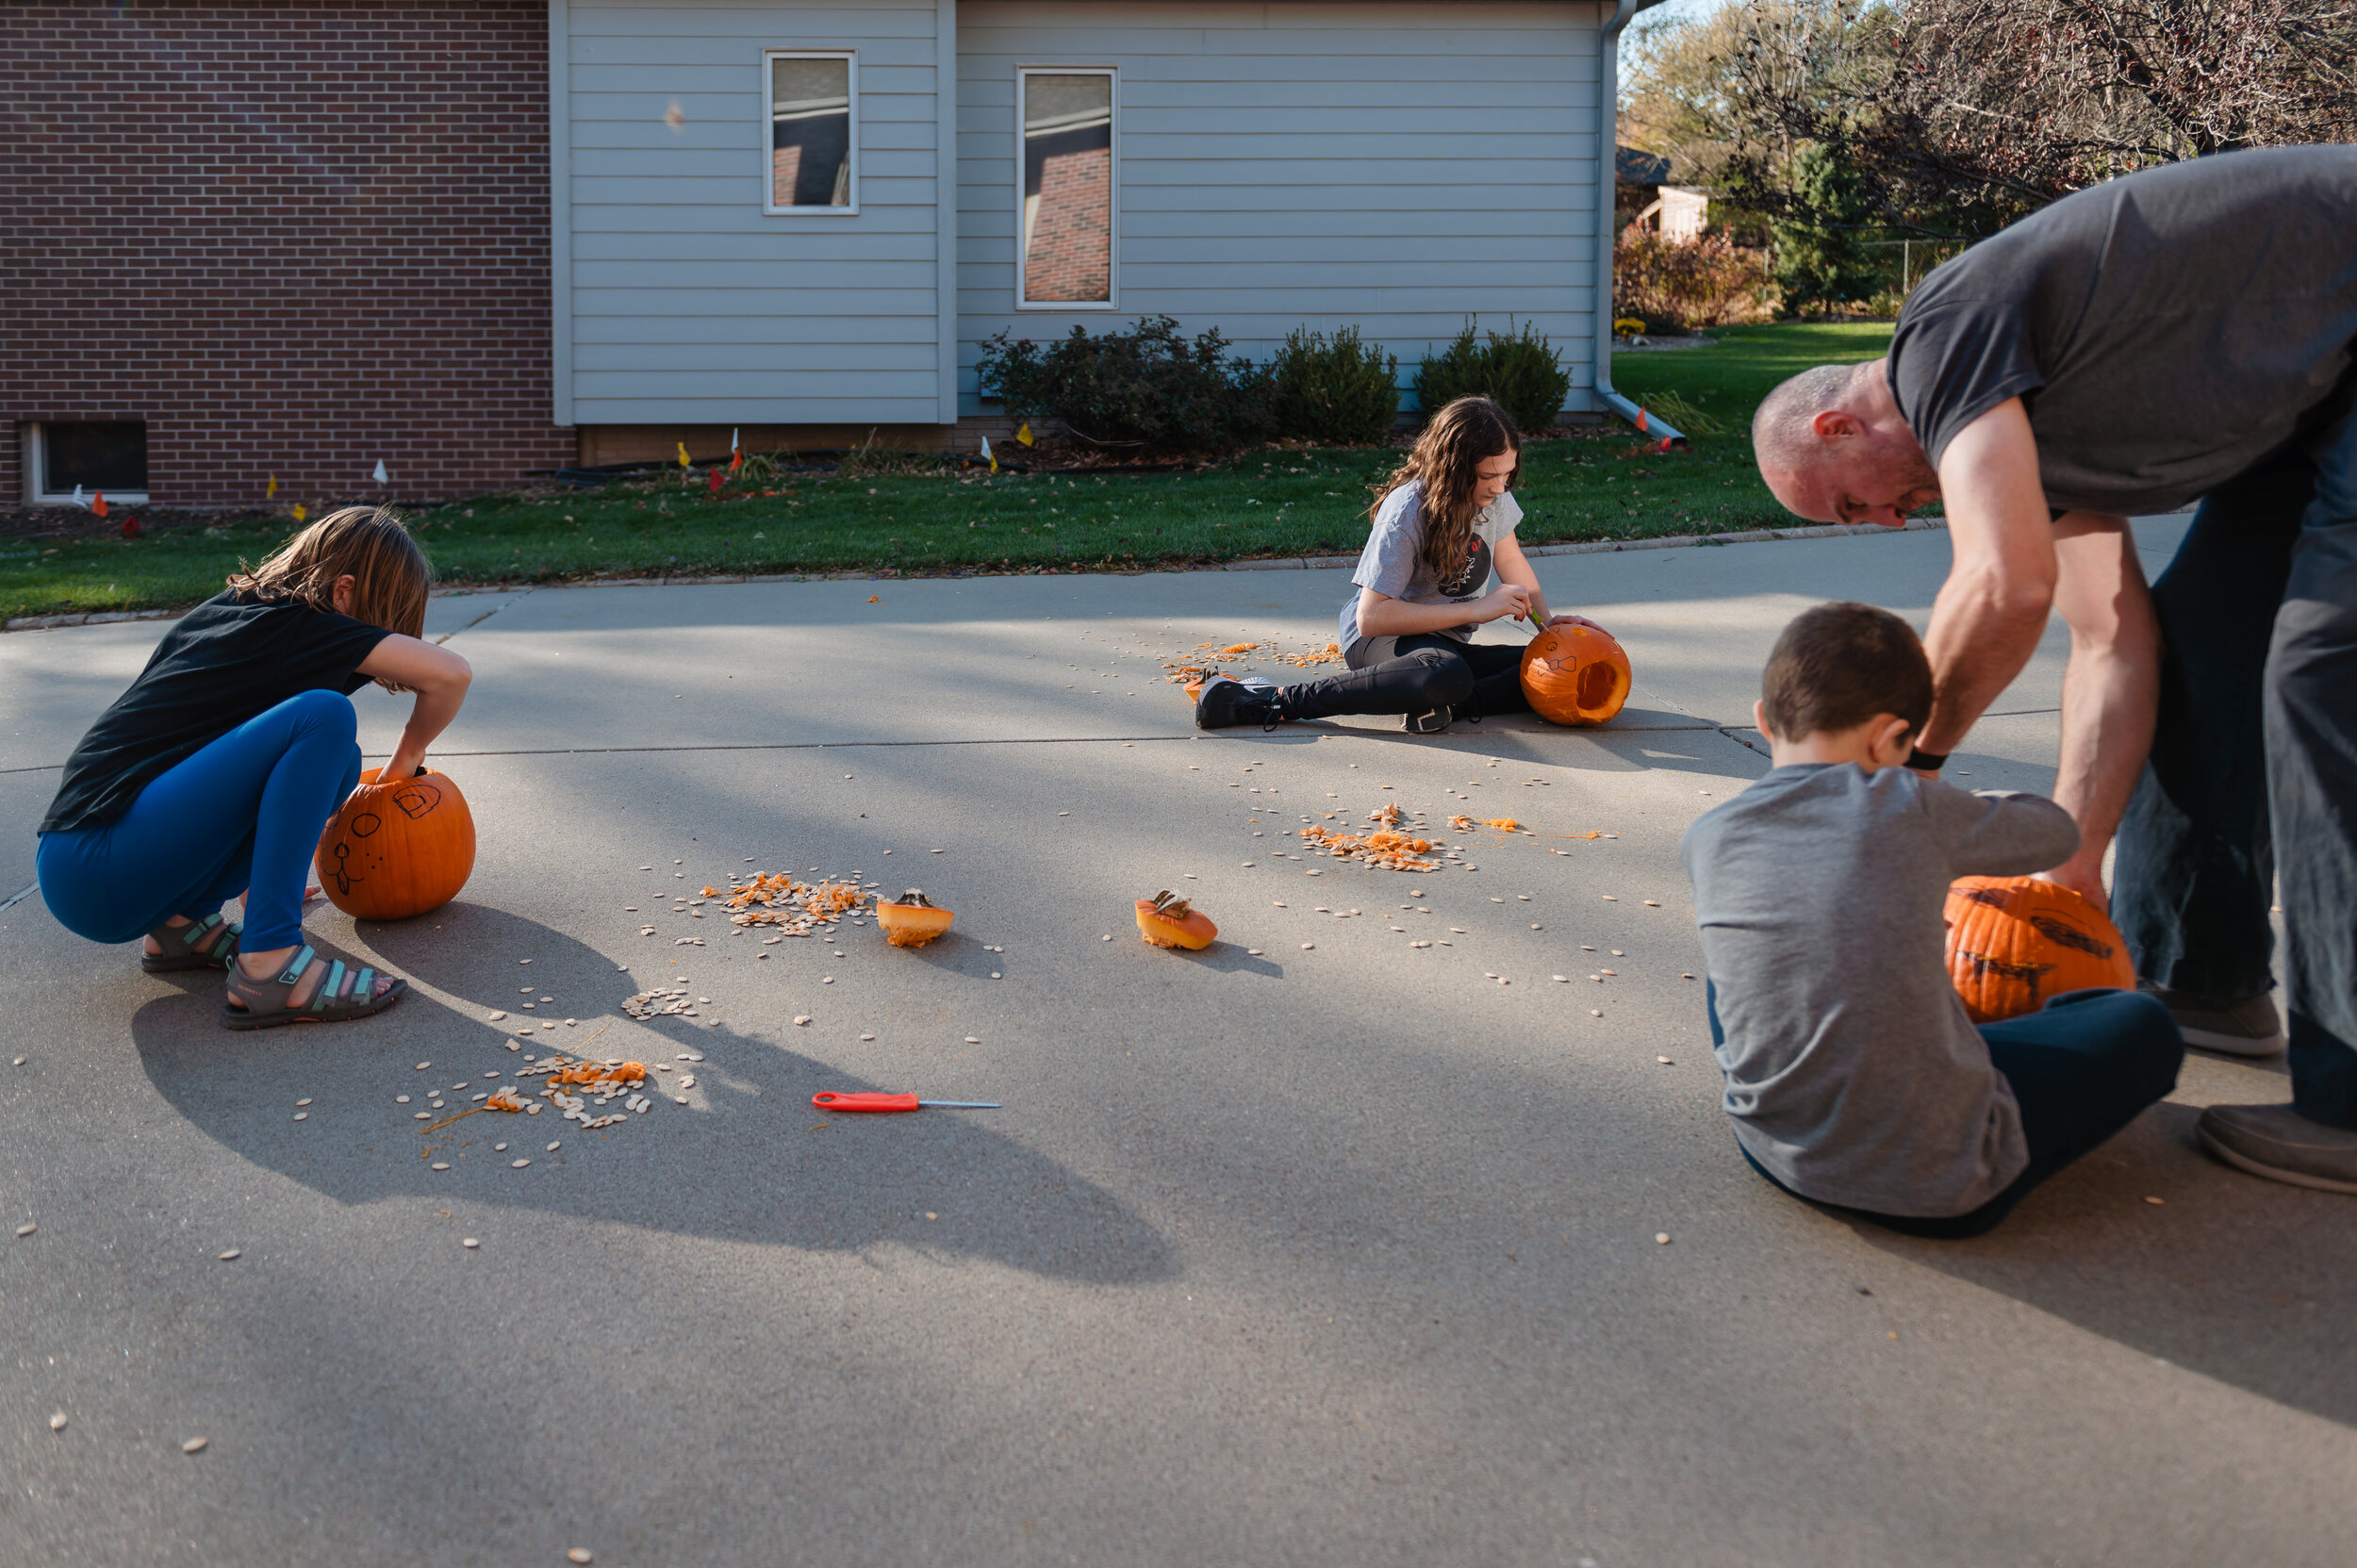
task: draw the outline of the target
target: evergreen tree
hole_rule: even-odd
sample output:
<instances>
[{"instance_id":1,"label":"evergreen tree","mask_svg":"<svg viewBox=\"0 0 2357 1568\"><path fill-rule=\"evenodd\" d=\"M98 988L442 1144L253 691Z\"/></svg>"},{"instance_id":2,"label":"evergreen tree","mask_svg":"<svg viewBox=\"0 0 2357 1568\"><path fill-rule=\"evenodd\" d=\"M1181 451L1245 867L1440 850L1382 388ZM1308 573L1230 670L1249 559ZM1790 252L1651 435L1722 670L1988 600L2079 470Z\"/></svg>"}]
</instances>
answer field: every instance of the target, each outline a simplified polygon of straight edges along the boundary
<instances>
[{"instance_id":1,"label":"evergreen tree","mask_svg":"<svg viewBox=\"0 0 2357 1568\"><path fill-rule=\"evenodd\" d=\"M1857 173L1837 149L1813 141L1796 149L1790 162L1792 212L1773 224L1774 274L1788 310L1797 315L1812 304L1823 314L1837 305L1870 298L1880 284L1879 273L1860 241L1859 229L1871 220Z\"/></svg>"}]
</instances>

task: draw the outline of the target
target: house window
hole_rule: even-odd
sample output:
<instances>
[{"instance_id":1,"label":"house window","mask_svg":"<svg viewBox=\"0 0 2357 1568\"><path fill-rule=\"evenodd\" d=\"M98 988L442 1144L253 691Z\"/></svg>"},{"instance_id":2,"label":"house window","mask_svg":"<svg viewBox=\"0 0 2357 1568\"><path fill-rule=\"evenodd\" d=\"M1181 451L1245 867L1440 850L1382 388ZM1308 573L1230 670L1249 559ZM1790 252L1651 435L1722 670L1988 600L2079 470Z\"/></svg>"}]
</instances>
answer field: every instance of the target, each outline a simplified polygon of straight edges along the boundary
<instances>
[{"instance_id":1,"label":"house window","mask_svg":"<svg viewBox=\"0 0 2357 1568\"><path fill-rule=\"evenodd\" d=\"M854 55L769 51L764 55L769 105L767 213L856 213L856 58Z\"/></svg>"},{"instance_id":2,"label":"house window","mask_svg":"<svg viewBox=\"0 0 2357 1568\"><path fill-rule=\"evenodd\" d=\"M23 426L26 501L30 504L52 504L72 500L78 486L86 498L102 492L113 500L143 502L147 499L147 436L144 421L38 422Z\"/></svg>"},{"instance_id":3,"label":"house window","mask_svg":"<svg viewBox=\"0 0 2357 1568\"><path fill-rule=\"evenodd\" d=\"M1018 72L1019 156L1022 173L1017 304L1022 306L1112 306L1113 303L1114 124L1114 74L1112 71L1043 68Z\"/></svg>"}]
</instances>

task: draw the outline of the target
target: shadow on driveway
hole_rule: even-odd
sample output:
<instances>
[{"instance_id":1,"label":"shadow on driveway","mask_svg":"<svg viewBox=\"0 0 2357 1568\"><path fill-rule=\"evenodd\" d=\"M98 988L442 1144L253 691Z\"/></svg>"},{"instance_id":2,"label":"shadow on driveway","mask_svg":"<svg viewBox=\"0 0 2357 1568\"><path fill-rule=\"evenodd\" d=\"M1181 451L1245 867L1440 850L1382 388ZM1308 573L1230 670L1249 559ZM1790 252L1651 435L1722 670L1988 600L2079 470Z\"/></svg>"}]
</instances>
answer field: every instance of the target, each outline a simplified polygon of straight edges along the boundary
<instances>
[{"instance_id":1,"label":"shadow on driveway","mask_svg":"<svg viewBox=\"0 0 2357 1568\"><path fill-rule=\"evenodd\" d=\"M1179 1265L1160 1234L1100 1188L991 1128L989 1112L824 1116L809 1104L814 1092L914 1086L871 1083L756 1037L680 1019L608 1018L646 982L552 929L503 911L457 903L425 920L363 930L376 954L342 954L348 964L373 960L462 996L518 1000L519 974L560 999L553 1012L582 1019L510 1053L501 1026L414 992L385 1015L352 1023L231 1033L217 1026L218 977L191 976L187 997L155 1000L135 1015L132 1032L147 1076L179 1115L239 1156L346 1205L408 1197L497 1204L656 1230L816 1250L859 1251L888 1241L937 1255L983 1259L1044 1276L1093 1283L1132 1283L1175 1277ZM691 1050L706 1057L663 1077L697 1076L688 1108L663 1095L653 1113L596 1132L561 1119L552 1105L535 1115L480 1113L423 1138L412 1117L433 1091L445 1091L453 1111L548 1048L656 1063ZM291 1120L296 1099L311 1100L305 1121Z\"/></svg>"},{"instance_id":2,"label":"shadow on driveway","mask_svg":"<svg viewBox=\"0 0 2357 1568\"><path fill-rule=\"evenodd\" d=\"M1850 1220L1866 1244L2025 1304L2101 1336L2295 1409L2357 1428L2357 1359L2349 1354L2349 1327L2357 1309L2357 1199L2281 1185L2226 1168L2200 1152L2195 1142L2196 1107L2164 1101L2085 1159L2045 1183L1988 1236L1962 1242L1927 1242Z\"/></svg>"}]
</instances>

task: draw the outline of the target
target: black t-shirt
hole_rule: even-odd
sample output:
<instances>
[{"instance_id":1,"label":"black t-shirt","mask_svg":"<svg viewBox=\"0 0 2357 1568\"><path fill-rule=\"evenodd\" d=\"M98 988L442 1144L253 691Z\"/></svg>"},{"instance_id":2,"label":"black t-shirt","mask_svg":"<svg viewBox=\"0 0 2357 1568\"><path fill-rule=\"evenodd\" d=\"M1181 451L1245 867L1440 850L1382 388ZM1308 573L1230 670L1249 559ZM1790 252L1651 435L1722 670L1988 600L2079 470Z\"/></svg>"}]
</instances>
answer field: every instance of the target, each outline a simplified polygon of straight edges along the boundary
<instances>
[{"instance_id":1,"label":"black t-shirt","mask_svg":"<svg viewBox=\"0 0 2357 1568\"><path fill-rule=\"evenodd\" d=\"M2190 503L2290 441L2307 437L2346 404L2357 322L2357 146L2317 146L2233 152L2147 171L2073 193L1932 271L1902 309L1889 352L1889 387L1935 467L1955 434L1996 404L2021 396L2036 438L2043 484L2051 505L2122 514L2167 511Z\"/></svg>"},{"instance_id":2,"label":"black t-shirt","mask_svg":"<svg viewBox=\"0 0 2357 1568\"><path fill-rule=\"evenodd\" d=\"M39 833L61 832L111 820L125 811L148 782L228 732L298 694L321 688L349 695L369 681L356 668L390 632L338 613L315 610L299 602L266 602L231 591L217 596L190 611L166 634L140 676L88 731L65 764L62 782Z\"/></svg>"}]
</instances>

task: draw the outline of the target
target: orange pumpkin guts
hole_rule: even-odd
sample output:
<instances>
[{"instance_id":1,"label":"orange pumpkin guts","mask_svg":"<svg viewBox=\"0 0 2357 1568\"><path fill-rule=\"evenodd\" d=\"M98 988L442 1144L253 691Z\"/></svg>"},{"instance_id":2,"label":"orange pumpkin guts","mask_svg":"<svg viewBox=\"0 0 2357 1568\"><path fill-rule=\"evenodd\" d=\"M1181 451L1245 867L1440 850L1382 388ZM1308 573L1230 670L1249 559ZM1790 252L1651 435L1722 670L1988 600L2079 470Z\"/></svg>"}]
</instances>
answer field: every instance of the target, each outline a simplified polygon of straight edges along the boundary
<instances>
[{"instance_id":1,"label":"orange pumpkin guts","mask_svg":"<svg viewBox=\"0 0 2357 1568\"><path fill-rule=\"evenodd\" d=\"M898 947L922 947L946 932L955 916L952 912L933 904L920 889L908 889L898 902L878 899L875 904L876 920L891 945Z\"/></svg>"},{"instance_id":2,"label":"orange pumpkin guts","mask_svg":"<svg viewBox=\"0 0 2357 1568\"><path fill-rule=\"evenodd\" d=\"M1599 725L1617 716L1630 692L1632 678L1628 657L1617 640L1598 627L1566 623L1542 629L1525 649L1520 668L1521 685L1534 710L1553 723L1579 726Z\"/></svg>"},{"instance_id":3,"label":"orange pumpkin guts","mask_svg":"<svg viewBox=\"0 0 2357 1568\"><path fill-rule=\"evenodd\" d=\"M1157 946L1199 949L1205 948L1218 935L1216 926L1201 912L1193 910L1188 901L1164 889L1152 900L1136 900L1136 919L1145 941Z\"/></svg>"},{"instance_id":4,"label":"orange pumpkin guts","mask_svg":"<svg viewBox=\"0 0 2357 1568\"><path fill-rule=\"evenodd\" d=\"M2092 988L2134 989L2136 974L2121 935L2104 914L2075 891L2041 879L1970 877L1953 883L1946 903L1948 962L1952 980L1974 1023L1988 1023L2035 1012L2056 995Z\"/></svg>"},{"instance_id":5,"label":"orange pumpkin guts","mask_svg":"<svg viewBox=\"0 0 2357 1568\"><path fill-rule=\"evenodd\" d=\"M389 920L412 917L441 907L456 896L470 876L476 850L475 827L466 801L453 782L437 770L381 785L375 768L362 772L359 784L321 837L315 859L321 885L337 907L357 918Z\"/></svg>"}]
</instances>

